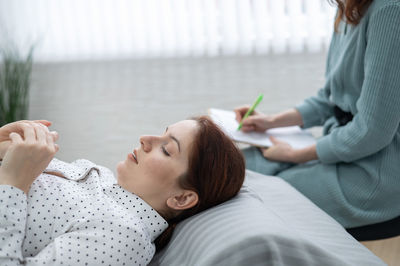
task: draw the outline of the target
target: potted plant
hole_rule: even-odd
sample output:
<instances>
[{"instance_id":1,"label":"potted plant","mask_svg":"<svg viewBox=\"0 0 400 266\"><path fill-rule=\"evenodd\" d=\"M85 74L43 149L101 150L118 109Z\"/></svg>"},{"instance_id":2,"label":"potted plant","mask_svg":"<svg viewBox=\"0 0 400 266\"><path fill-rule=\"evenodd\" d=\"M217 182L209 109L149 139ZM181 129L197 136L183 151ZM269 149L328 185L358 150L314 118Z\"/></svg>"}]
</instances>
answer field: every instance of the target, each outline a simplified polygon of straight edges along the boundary
<instances>
[{"instance_id":1,"label":"potted plant","mask_svg":"<svg viewBox=\"0 0 400 266\"><path fill-rule=\"evenodd\" d=\"M18 120L27 119L29 102L29 91L32 66L33 47L32 46L25 58L22 58L16 49L2 50L2 61L0 61L0 126Z\"/></svg>"}]
</instances>

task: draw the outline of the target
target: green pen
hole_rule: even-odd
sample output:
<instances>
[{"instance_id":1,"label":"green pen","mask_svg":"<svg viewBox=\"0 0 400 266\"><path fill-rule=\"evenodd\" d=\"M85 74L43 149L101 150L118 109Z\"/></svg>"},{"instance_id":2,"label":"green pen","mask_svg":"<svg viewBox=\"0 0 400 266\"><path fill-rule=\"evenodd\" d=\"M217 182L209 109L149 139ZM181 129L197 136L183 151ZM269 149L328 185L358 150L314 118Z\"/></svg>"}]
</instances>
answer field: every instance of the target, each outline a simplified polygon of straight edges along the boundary
<instances>
[{"instance_id":1,"label":"green pen","mask_svg":"<svg viewBox=\"0 0 400 266\"><path fill-rule=\"evenodd\" d=\"M251 107L245 114L242 119L237 130L240 130L242 128L244 119L245 119L254 111L257 106L261 101L263 98L263 94L260 94L254 103Z\"/></svg>"}]
</instances>

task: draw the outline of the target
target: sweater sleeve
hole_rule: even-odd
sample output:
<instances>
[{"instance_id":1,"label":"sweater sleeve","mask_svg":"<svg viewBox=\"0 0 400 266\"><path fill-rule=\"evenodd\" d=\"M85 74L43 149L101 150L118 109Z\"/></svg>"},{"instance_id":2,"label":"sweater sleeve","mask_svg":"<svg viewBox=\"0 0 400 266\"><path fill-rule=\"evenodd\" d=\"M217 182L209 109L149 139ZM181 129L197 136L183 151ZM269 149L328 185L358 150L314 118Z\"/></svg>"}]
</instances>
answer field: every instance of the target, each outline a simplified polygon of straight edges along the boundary
<instances>
[{"instance_id":1,"label":"sweater sleeve","mask_svg":"<svg viewBox=\"0 0 400 266\"><path fill-rule=\"evenodd\" d=\"M324 88L322 88L318 91L317 95L306 99L303 103L294 107L298 110L302 117L303 124L303 128L309 128L315 126L320 126L324 124L326 120L334 115L333 110L334 104L329 100L330 94L329 84L327 83Z\"/></svg>"},{"instance_id":2,"label":"sweater sleeve","mask_svg":"<svg viewBox=\"0 0 400 266\"><path fill-rule=\"evenodd\" d=\"M330 134L323 137L317 142L317 154L322 163L335 163L340 161L349 162L371 155L379 151L391 143L399 127L400 121L400 29L399 25L400 17L400 5L393 3L382 8L375 13L370 18L369 25L367 31L367 45L365 53L364 66L364 80L360 96L356 103L358 113L354 116L353 120L346 125L333 130Z\"/></svg>"}]
</instances>

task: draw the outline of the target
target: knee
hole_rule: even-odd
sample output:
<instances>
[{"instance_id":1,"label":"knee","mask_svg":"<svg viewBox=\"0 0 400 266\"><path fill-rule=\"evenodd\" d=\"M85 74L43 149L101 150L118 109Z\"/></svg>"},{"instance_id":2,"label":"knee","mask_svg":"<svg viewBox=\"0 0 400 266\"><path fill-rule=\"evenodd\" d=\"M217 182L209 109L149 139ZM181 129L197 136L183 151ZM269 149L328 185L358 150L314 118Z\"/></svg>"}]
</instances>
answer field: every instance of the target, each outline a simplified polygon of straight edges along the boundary
<instances>
[{"instance_id":1,"label":"knee","mask_svg":"<svg viewBox=\"0 0 400 266\"><path fill-rule=\"evenodd\" d=\"M242 152L246 162L246 169L248 169L254 171L258 171L258 167L256 166L260 165L260 161L265 161L265 159L262 155L258 148L254 147L250 147L242 150Z\"/></svg>"}]
</instances>

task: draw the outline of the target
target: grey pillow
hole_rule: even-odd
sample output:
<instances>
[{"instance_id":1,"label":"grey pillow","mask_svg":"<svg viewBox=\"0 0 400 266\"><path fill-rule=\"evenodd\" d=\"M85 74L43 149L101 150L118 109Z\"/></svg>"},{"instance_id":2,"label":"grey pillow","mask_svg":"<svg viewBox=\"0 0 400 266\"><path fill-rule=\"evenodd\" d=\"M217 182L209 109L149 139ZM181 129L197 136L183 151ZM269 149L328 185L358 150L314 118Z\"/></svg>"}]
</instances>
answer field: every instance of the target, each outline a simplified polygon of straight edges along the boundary
<instances>
[{"instance_id":1,"label":"grey pillow","mask_svg":"<svg viewBox=\"0 0 400 266\"><path fill-rule=\"evenodd\" d=\"M282 179L247 171L245 183L238 196L231 200L188 219L178 225L169 244L161 251L156 254L150 265L385 265L381 260L353 238L335 221Z\"/></svg>"}]
</instances>

